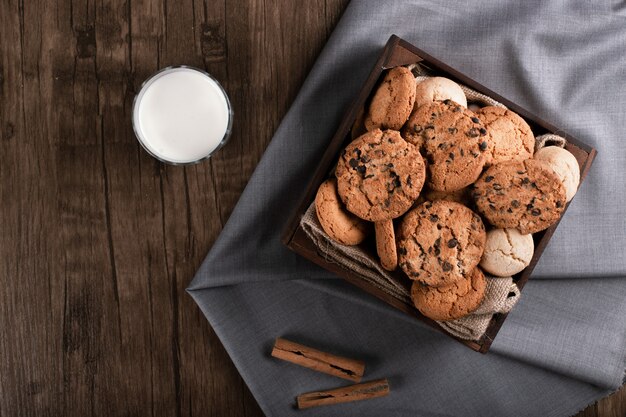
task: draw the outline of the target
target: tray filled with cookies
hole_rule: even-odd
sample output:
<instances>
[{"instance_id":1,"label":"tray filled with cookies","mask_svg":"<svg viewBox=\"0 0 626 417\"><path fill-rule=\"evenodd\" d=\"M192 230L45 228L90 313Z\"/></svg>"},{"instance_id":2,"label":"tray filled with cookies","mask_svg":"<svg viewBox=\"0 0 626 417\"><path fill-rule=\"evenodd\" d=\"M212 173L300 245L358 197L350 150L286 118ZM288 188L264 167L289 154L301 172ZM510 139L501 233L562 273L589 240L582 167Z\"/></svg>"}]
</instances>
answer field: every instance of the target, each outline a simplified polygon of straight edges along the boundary
<instances>
[{"instance_id":1,"label":"tray filled with cookies","mask_svg":"<svg viewBox=\"0 0 626 417\"><path fill-rule=\"evenodd\" d=\"M283 241L288 247L384 301L451 336L474 350L486 353L506 317L521 296L522 290L595 157L595 150L398 37L392 36L327 148L299 206L284 232Z\"/></svg>"}]
</instances>

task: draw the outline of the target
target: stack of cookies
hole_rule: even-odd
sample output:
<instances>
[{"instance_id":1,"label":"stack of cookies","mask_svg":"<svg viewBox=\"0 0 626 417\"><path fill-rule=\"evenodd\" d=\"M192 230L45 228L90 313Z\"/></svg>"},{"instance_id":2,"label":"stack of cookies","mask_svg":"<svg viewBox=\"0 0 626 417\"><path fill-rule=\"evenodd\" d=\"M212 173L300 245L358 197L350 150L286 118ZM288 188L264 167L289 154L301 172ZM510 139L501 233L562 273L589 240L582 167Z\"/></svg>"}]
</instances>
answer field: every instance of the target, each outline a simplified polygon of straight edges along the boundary
<instances>
[{"instance_id":1,"label":"stack of cookies","mask_svg":"<svg viewBox=\"0 0 626 417\"><path fill-rule=\"evenodd\" d=\"M412 282L411 296L417 310L434 320L454 320L470 314L482 303L489 276L510 277L520 272L529 265L534 253L534 234L547 228L557 221L578 188L580 174L577 159L562 147L548 146L535 153L535 137L529 125L517 114L503 107L471 105L475 111L470 110L463 89L454 81L440 77L432 77L418 83L409 68L397 67L388 71L353 131L365 131L341 151L334 177L320 185L315 202L316 212L321 225L330 238L343 245L360 245L374 228L377 251L382 268L392 271L399 267Z\"/></svg>"}]
</instances>

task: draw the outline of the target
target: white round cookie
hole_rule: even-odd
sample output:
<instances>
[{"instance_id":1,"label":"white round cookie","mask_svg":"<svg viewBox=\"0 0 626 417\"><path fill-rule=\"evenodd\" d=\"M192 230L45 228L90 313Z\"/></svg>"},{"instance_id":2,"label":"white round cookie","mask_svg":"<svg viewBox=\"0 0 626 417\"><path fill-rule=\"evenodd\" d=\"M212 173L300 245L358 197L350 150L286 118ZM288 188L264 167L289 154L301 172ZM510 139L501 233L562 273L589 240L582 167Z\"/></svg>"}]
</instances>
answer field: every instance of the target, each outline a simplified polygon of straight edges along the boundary
<instances>
[{"instance_id":1,"label":"white round cookie","mask_svg":"<svg viewBox=\"0 0 626 417\"><path fill-rule=\"evenodd\" d=\"M442 77L432 77L418 83L416 87L416 96L414 108L417 108L422 105L431 103L435 101L443 101L449 99L467 108L467 100L463 91L459 85L452 80Z\"/></svg>"},{"instance_id":2,"label":"white round cookie","mask_svg":"<svg viewBox=\"0 0 626 417\"><path fill-rule=\"evenodd\" d=\"M571 201L577 191L580 180L580 170L578 162L572 153L562 148L555 146L547 146L537 151L534 156L535 159L545 162L557 175L563 184L566 190L566 201Z\"/></svg>"},{"instance_id":3,"label":"white round cookie","mask_svg":"<svg viewBox=\"0 0 626 417\"><path fill-rule=\"evenodd\" d=\"M479 265L487 272L498 277L508 277L518 273L528 266L533 256L534 250L534 242L531 234L522 234L516 229L493 229L487 233L484 251Z\"/></svg>"}]
</instances>

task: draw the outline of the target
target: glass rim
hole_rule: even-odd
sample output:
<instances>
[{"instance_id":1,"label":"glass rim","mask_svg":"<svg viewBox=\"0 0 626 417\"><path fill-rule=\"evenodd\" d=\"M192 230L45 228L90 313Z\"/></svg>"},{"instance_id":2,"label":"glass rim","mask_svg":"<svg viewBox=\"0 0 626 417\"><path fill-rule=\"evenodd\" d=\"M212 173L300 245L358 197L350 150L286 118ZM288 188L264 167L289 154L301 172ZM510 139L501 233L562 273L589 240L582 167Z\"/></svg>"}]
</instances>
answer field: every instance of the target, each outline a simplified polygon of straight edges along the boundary
<instances>
[{"instance_id":1,"label":"glass rim","mask_svg":"<svg viewBox=\"0 0 626 417\"><path fill-rule=\"evenodd\" d=\"M225 90L218 80L206 71L189 65L173 65L162 68L150 75L147 79L143 81L138 92L134 95L132 109L132 125L135 136L142 148L152 157L164 163L176 166L185 166L197 164L209 158L226 144L231 136L234 112L231 105L230 100ZM169 160L156 154L148 147L140 129L137 125L139 124L137 115L138 105L141 101L139 98L150 84L165 73L181 68L196 71L214 82L225 99L228 112L228 120L226 130L218 145L207 154L195 160L182 162Z\"/></svg>"}]
</instances>

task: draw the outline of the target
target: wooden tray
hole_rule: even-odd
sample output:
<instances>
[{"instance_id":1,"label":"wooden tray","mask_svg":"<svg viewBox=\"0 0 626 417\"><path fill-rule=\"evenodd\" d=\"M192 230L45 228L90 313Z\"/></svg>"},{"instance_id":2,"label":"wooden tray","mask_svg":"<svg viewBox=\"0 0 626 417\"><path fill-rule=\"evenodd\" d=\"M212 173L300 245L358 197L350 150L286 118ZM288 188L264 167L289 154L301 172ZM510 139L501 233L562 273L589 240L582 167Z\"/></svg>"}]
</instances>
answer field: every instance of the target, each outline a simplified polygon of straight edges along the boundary
<instances>
[{"instance_id":1,"label":"wooden tray","mask_svg":"<svg viewBox=\"0 0 626 417\"><path fill-rule=\"evenodd\" d=\"M484 336L479 341L468 341L457 338L444 331L436 322L425 317L411 304L400 301L368 283L357 274L337 264L326 261L300 226L302 217L314 199L319 185L327 178L339 155L340 150L351 141L351 128L359 113L367 103L384 70L397 66L417 63L426 67L431 73L449 78L466 85L502 103L525 119L529 124L536 136L546 133L555 133L567 139L566 149L576 157L580 166L581 183L587 174L596 154L596 150L551 124L492 91L423 51L396 36L392 35L357 97L343 118L337 131L331 140L308 186L300 203L288 224L282 238L283 243L294 251L398 309L409 314L456 339L476 351L486 354L508 314L495 314ZM534 268L545 249L559 222L544 231L534 234L535 246L534 255L528 267L513 277L521 291L531 275ZM393 273L403 276L401 280L409 289L412 282L398 270Z\"/></svg>"}]
</instances>

